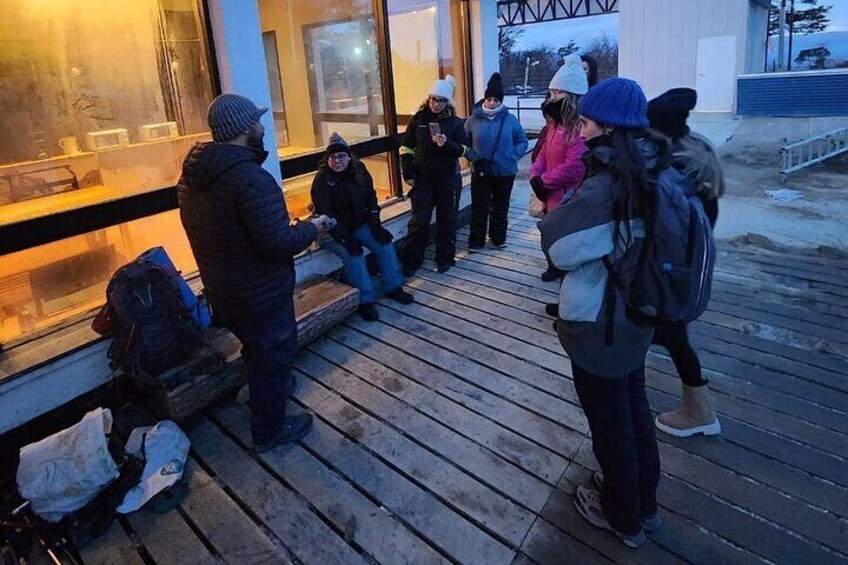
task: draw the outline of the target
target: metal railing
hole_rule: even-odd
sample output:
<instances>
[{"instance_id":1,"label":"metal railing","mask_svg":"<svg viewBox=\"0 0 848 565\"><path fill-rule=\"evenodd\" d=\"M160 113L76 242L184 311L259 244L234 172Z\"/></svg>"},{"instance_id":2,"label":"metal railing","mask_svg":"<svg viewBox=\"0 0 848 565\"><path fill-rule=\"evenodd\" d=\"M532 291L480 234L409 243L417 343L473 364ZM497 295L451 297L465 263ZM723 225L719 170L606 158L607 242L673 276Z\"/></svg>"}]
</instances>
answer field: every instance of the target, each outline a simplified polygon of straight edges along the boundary
<instances>
[{"instance_id":1,"label":"metal railing","mask_svg":"<svg viewBox=\"0 0 848 565\"><path fill-rule=\"evenodd\" d=\"M516 106L506 106L510 111L514 112L522 127L529 133L537 133L541 130L545 123L544 117L541 110L541 102L545 99L545 95L520 95L516 97ZM522 121L522 112L525 118Z\"/></svg>"},{"instance_id":2,"label":"metal railing","mask_svg":"<svg viewBox=\"0 0 848 565\"><path fill-rule=\"evenodd\" d=\"M785 145L781 150L782 156L782 168L780 172L783 176L783 182L785 183L788 175L814 164L819 163L848 151L848 126L828 133L816 136L797 142Z\"/></svg>"}]
</instances>

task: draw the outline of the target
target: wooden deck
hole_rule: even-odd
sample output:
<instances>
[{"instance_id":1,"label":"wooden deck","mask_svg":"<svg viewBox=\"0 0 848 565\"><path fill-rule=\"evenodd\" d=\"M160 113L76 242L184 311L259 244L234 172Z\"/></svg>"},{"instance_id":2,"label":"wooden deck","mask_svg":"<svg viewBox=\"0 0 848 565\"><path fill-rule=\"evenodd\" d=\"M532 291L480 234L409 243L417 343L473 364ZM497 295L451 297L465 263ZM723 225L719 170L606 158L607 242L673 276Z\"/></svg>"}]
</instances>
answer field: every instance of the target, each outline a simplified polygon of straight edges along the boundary
<instances>
[{"instance_id":1,"label":"wooden deck","mask_svg":"<svg viewBox=\"0 0 848 565\"><path fill-rule=\"evenodd\" d=\"M108 534L83 552L89 563L357 563L478 563L482 564L601 562L654 563L846 563L848 552L848 262L779 254L745 248L722 247L711 308L692 329L707 376L711 379L724 429L721 438L678 440L661 435L662 478L658 494L665 525L637 552L586 524L573 509L569 494L596 466L566 359L542 306L556 298L557 285L537 278L544 266L534 221L518 207L513 209L509 248L470 255L461 250L457 267L438 275L431 260L409 284L418 302L406 307L382 301L380 323L366 323L354 316L298 356L295 366L299 384L293 408L315 413L315 430L297 445L251 456L246 408L231 402L216 406L184 426L192 441L190 495L177 510L159 516L145 510L116 522ZM648 356L649 399L655 412L678 404L680 385L670 360L658 349Z\"/></svg>"}]
</instances>

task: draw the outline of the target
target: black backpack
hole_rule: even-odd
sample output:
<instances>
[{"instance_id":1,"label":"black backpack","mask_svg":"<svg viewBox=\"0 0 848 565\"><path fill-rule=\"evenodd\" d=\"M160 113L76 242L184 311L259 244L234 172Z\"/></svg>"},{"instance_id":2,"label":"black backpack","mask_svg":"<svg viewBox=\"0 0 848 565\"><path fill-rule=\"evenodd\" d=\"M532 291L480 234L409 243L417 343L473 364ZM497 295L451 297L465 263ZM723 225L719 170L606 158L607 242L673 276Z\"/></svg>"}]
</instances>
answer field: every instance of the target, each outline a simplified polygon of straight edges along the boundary
<instances>
[{"instance_id":1,"label":"black backpack","mask_svg":"<svg viewBox=\"0 0 848 565\"><path fill-rule=\"evenodd\" d=\"M186 307L179 286L180 276L177 271L142 257L122 267L112 277L106 291L106 304L91 326L101 334L113 333L115 337L108 353L113 369L121 369L143 388L165 384L160 375L205 352L207 358L219 359L206 334Z\"/></svg>"},{"instance_id":2,"label":"black backpack","mask_svg":"<svg viewBox=\"0 0 848 565\"><path fill-rule=\"evenodd\" d=\"M655 325L678 322L688 323L698 318L706 308L710 296L716 253L715 242L709 221L691 180L676 169L669 167L649 176L646 210L644 239L641 246L630 247L621 257L614 260L609 256L603 258L613 284L608 285L607 315L611 318L614 308L613 285L621 291L629 318L637 322ZM608 318L607 337L611 341L612 320Z\"/></svg>"}]
</instances>

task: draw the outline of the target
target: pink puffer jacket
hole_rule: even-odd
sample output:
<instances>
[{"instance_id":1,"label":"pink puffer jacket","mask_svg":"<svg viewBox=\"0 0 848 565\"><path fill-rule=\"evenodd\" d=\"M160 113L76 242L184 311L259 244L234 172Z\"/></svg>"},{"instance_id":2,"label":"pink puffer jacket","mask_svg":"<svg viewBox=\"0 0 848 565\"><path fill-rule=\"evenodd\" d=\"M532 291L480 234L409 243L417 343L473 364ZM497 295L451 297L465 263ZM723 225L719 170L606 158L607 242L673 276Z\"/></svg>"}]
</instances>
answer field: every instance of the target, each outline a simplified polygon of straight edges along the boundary
<instances>
[{"instance_id":1,"label":"pink puffer jacket","mask_svg":"<svg viewBox=\"0 0 848 565\"><path fill-rule=\"evenodd\" d=\"M585 174L585 167L581 157L588 150L584 142L575 132L573 139L569 139L568 133L565 127L561 125L549 127L545 139L538 141L544 144L535 162L530 169L530 177L540 176L548 194L545 200L546 208L548 212L556 208L567 191L576 190L583 179Z\"/></svg>"}]
</instances>

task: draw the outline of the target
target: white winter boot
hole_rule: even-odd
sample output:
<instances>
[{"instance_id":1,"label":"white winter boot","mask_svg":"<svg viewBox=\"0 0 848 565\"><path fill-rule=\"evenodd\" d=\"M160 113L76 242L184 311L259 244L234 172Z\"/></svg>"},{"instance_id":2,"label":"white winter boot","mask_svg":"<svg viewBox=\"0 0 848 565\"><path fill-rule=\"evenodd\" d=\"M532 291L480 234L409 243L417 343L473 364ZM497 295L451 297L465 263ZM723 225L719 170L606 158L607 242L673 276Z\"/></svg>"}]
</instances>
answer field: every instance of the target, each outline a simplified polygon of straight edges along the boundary
<instances>
[{"instance_id":1,"label":"white winter boot","mask_svg":"<svg viewBox=\"0 0 848 565\"><path fill-rule=\"evenodd\" d=\"M681 408L677 410L660 414L655 420L656 428L675 437L688 437L698 434L708 436L721 434L721 427L715 413L709 388L706 384L698 387L693 387L683 384L683 402Z\"/></svg>"}]
</instances>

